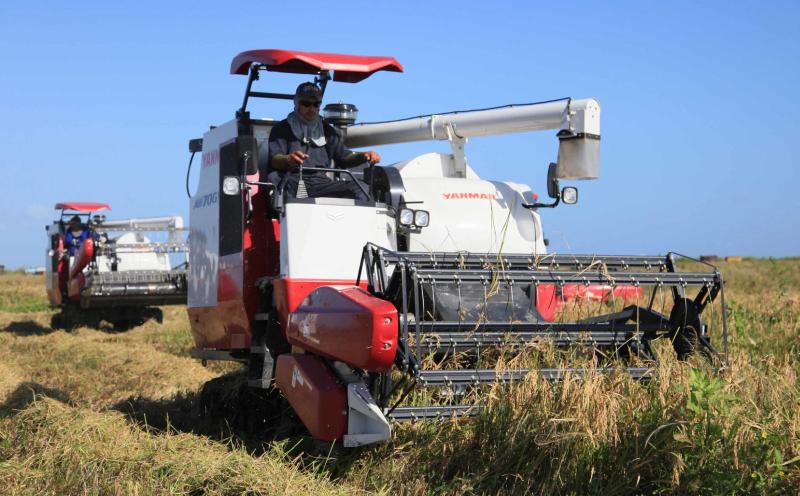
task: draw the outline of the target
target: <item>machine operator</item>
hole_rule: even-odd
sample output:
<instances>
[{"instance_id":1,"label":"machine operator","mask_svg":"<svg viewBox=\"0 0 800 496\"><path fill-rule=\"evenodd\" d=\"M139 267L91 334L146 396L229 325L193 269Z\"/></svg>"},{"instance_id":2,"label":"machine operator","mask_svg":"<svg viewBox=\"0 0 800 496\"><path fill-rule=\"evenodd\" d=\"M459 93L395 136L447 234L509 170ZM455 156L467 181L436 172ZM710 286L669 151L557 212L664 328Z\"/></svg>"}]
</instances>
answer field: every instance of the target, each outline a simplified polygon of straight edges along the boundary
<instances>
[{"instance_id":1,"label":"machine operator","mask_svg":"<svg viewBox=\"0 0 800 496\"><path fill-rule=\"evenodd\" d=\"M267 177L268 181L280 186L292 197L297 195L300 176L300 166L308 167L329 168L332 160L336 168L349 168L365 163L374 164L380 162L380 155L376 151L354 152L346 148L340 135L331 125L324 123L319 114L322 98L322 92L314 83L304 82L297 87L294 98L294 111L272 128L268 141L269 163L271 170ZM367 188L362 182L363 191L355 181L334 181L322 172L309 172L303 174L304 184L309 197L337 197L368 201Z\"/></svg>"},{"instance_id":2,"label":"machine operator","mask_svg":"<svg viewBox=\"0 0 800 496\"><path fill-rule=\"evenodd\" d=\"M67 227L64 242L67 248L67 252L69 256L74 256L83 244L85 240L91 236L97 241L97 236L92 233L88 226L82 223L80 218L78 215L74 215L67 224Z\"/></svg>"}]
</instances>

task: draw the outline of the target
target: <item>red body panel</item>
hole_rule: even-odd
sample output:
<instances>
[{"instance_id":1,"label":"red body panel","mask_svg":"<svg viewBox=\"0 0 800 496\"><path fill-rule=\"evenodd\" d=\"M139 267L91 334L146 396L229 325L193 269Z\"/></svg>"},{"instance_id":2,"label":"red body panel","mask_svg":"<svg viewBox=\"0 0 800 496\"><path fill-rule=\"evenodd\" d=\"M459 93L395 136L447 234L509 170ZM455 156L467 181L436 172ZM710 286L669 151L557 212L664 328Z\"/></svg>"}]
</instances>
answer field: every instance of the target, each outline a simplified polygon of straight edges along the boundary
<instances>
[{"instance_id":1,"label":"red body panel","mask_svg":"<svg viewBox=\"0 0 800 496\"><path fill-rule=\"evenodd\" d=\"M78 274L91 262L94 256L94 240L90 237L85 239L82 246L77 252L74 258L74 263L73 263L69 273L70 279L74 278Z\"/></svg>"},{"instance_id":2,"label":"red body panel","mask_svg":"<svg viewBox=\"0 0 800 496\"><path fill-rule=\"evenodd\" d=\"M84 240L83 244L74 257L74 261L69 271L68 292L69 299L78 300L85 286L85 278L82 272L85 267L94 259L94 239L90 237Z\"/></svg>"},{"instance_id":3,"label":"red body panel","mask_svg":"<svg viewBox=\"0 0 800 496\"><path fill-rule=\"evenodd\" d=\"M227 350L232 349L245 349L250 347L251 337L251 319L253 315L247 313L241 299L235 299L219 303L213 307L203 307L187 308L195 344L199 348Z\"/></svg>"},{"instance_id":4,"label":"red body panel","mask_svg":"<svg viewBox=\"0 0 800 496\"><path fill-rule=\"evenodd\" d=\"M256 286L257 279L264 276L276 276L279 269L279 247L280 229L277 220L246 223L243 235L243 254L239 262L227 267L220 267L218 274L217 295L217 305L212 307L187 308L196 347L200 348L225 350L236 349L248 349L251 343L253 318L261 310L261 295ZM254 193L252 219L265 219L266 201L261 200L257 189ZM257 175L248 177L253 180L259 180Z\"/></svg>"},{"instance_id":5,"label":"red body panel","mask_svg":"<svg viewBox=\"0 0 800 496\"><path fill-rule=\"evenodd\" d=\"M68 296L71 300L76 301L80 300L80 295L86 284L85 277L83 273L79 273L78 275L70 279L67 286Z\"/></svg>"},{"instance_id":6,"label":"red body panel","mask_svg":"<svg viewBox=\"0 0 800 496\"><path fill-rule=\"evenodd\" d=\"M313 291L294 312L289 313L286 335L289 343L322 356L347 363L352 366L373 372L386 372L392 367L397 349L398 327L397 311L392 304L371 295L362 289L354 286L324 286Z\"/></svg>"},{"instance_id":7,"label":"red body panel","mask_svg":"<svg viewBox=\"0 0 800 496\"><path fill-rule=\"evenodd\" d=\"M277 359L275 375L275 383L314 438L326 441L340 440L347 432L347 391L345 386L339 383L334 375L319 358L312 355L296 354L282 354Z\"/></svg>"},{"instance_id":8,"label":"red body panel","mask_svg":"<svg viewBox=\"0 0 800 496\"><path fill-rule=\"evenodd\" d=\"M256 289L256 282L259 277L277 275L279 268L279 247L278 243L280 228L277 220L246 223L243 235L244 265L243 269L244 281L243 295L246 308L253 314L259 310L260 302L260 295ZM267 200L262 198L266 195L265 191L255 190L253 194L253 208L252 219L264 219L266 215ZM249 180L258 181L258 175L249 176Z\"/></svg>"},{"instance_id":9,"label":"red body panel","mask_svg":"<svg viewBox=\"0 0 800 496\"><path fill-rule=\"evenodd\" d=\"M286 335L286 324L288 320L289 313L294 312L297 308L310 293L316 289L323 286L355 286L355 280L346 281L344 280L320 280L292 279L284 278L274 280L274 298L282 328L284 335ZM366 281L362 281L360 286L366 290L367 285Z\"/></svg>"},{"instance_id":10,"label":"red body panel","mask_svg":"<svg viewBox=\"0 0 800 496\"><path fill-rule=\"evenodd\" d=\"M606 301L612 299L621 299L625 304L638 300L642 295L642 288L629 285L620 285L616 286L595 284L591 285L584 285L572 284L564 285L558 293L554 284L542 284L537 287L537 309L544 319L548 321L554 321L558 310L564 302L579 299L587 299L595 301Z\"/></svg>"},{"instance_id":11,"label":"red body panel","mask_svg":"<svg viewBox=\"0 0 800 496\"><path fill-rule=\"evenodd\" d=\"M72 210L82 212L94 212L106 210L110 210L111 208L108 204L91 202L64 202L58 203L53 207L57 210Z\"/></svg>"},{"instance_id":12,"label":"red body panel","mask_svg":"<svg viewBox=\"0 0 800 496\"><path fill-rule=\"evenodd\" d=\"M68 259L65 255L64 238L60 233L53 236L54 241L53 244L52 260L49 262L53 264L53 272L52 277L54 278L52 291L48 290L48 296L51 305L60 305L63 301L63 295L67 294L68 274Z\"/></svg>"},{"instance_id":13,"label":"red body panel","mask_svg":"<svg viewBox=\"0 0 800 496\"><path fill-rule=\"evenodd\" d=\"M555 285L551 284L542 284L537 286L537 295L536 305L537 309L543 318L547 321L554 321L555 319L556 313L561 303L560 299L556 294Z\"/></svg>"},{"instance_id":14,"label":"red body panel","mask_svg":"<svg viewBox=\"0 0 800 496\"><path fill-rule=\"evenodd\" d=\"M231 74L237 74L246 75L251 64L256 63L265 65L268 71L305 74L316 74L321 70L334 70L333 78L335 81L355 83L365 79L375 72L382 70L397 72L403 72L403 67L394 57L374 56L365 56L297 51L276 49L262 49L243 52L237 55L231 63Z\"/></svg>"},{"instance_id":15,"label":"red body panel","mask_svg":"<svg viewBox=\"0 0 800 496\"><path fill-rule=\"evenodd\" d=\"M632 302L642 297L642 288L630 285L620 285L616 286L596 284L590 285L566 285L561 289L565 300L574 299L587 299L597 301L602 301L614 299L622 299L624 303Z\"/></svg>"}]
</instances>

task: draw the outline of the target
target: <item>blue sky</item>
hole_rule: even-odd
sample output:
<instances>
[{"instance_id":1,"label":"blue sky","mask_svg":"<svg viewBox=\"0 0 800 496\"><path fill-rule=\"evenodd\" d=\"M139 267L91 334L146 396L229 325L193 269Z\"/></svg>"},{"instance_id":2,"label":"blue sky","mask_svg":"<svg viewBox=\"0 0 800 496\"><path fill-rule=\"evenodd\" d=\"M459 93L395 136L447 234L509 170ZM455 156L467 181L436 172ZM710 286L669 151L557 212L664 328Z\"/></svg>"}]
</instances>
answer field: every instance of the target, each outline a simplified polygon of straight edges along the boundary
<instances>
[{"instance_id":1,"label":"blue sky","mask_svg":"<svg viewBox=\"0 0 800 496\"><path fill-rule=\"evenodd\" d=\"M395 2L152 2L5 2L0 5L0 188L0 233L6 241L0 259L7 268L43 264L45 247L44 225L53 218L55 202L66 200L103 201L112 205L111 218L189 214L184 182L189 155L186 143L209 127L229 120L241 102L246 78L228 74L230 61L238 52L259 47L394 56L405 66L406 73L380 73L357 85L331 83L325 97L357 104L362 122L571 96L597 98L602 106L601 179L580 183L580 203L544 212L545 232L554 251L580 253L666 253L774 256L800 255L800 230L796 226L800 162L797 152L800 117L800 3L794 2ZM472 139L467 145L467 158L482 178L529 183L535 191L543 191L547 163L556 159L557 141L551 132ZM447 143L434 142L380 148L386 165L430 150L447 151ZM303 76L269 75L261 81L263 90L291 91ZM284 117L288 102L254 104L254 117Z\"/></svg>"}]
</instances>

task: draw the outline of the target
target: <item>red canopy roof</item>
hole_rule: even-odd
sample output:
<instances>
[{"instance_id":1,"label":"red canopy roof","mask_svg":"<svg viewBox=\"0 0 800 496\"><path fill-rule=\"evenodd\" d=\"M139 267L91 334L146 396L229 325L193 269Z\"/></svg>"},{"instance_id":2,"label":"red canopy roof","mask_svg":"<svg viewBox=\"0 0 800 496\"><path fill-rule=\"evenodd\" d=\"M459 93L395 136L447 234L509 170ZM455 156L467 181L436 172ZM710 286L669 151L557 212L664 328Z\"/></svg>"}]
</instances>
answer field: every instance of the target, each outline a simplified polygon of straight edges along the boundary
<instances>
[{"instance_id":1,"label":"red canopy roof","mask_svg":"<svg viewBox=\"0 0 800 496\"><path fill-rule=\"evenodd\" d=\"M55 204L55 210L72 210L82 212L94 212L106 210L110 210L111 208L108 204L91 202L64 202Z\"/></svg>"},{"instance_id":2,"label":"red canopy roof","mask_svg":"<svg viewBox=\"0 0 800 496\"><path fill-rule=\"evenodd\" d=\"M304 52L278 49L262 49L242 52L233 59L231 66L231 74L237 74L246 75L251 64L256 63L264 64L269 71L305 74L316 74L321 70L333 70L333 81L354 83L365 79L375 72L382 70L397 72L403 72L403 67L394 57L372 56L363 56L327 53Z\"/></svg>"}]
</instances>

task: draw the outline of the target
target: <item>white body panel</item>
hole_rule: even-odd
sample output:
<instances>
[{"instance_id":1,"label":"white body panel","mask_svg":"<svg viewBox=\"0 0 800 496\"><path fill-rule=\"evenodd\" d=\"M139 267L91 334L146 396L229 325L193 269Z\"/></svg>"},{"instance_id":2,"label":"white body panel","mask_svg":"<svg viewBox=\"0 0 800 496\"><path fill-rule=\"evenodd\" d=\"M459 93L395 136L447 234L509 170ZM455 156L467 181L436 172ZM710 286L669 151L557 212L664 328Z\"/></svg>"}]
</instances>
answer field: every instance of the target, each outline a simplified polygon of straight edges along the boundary
<instances>
[{"instance_id":1,"label":"white body panel","mask_svg":"<svg viewBox=\"0 0 800 496\"><path fill-rule=\"evenodd\" d=\"M354 281L358 273L363 247L369 242L391 249L396 249L395 222L385 207L357 206L352 200L328 198L318 198L316 203L287 203L281 223L281 277L297 279L318 279Z\"/></svg>"},{"instance_id":2,"label":"white body panel","mask_svg":"<svg viewBox=\"0 0 800 496\"><path fill-rule=\"evenodd\" d=\"M430 211L430 226L410 235L409 251L451 252L462 251L474 253L513 253L542 254L546 253L539 216L521 205L533 202L533 194L527 186L510 183L481 180L469 167L465 179L446 177L452 164L452 156L435 153L430 153L396 165L399 170L406 190L404 196L405 202L423 202L409 204L410 208Z\"/></svg>"},{"instance_id":3,"label":"white body panel","mask_svg":"<svg viewBox=\"0 0 800 496\"><path fill-rule=\"evenodd\" d=\"M115 244L125 245L124 250L117 251L117 271L147 270L168 271L171 269L171 263L167 254L153 252L150 246L151 240L146 236L140 232L128 232L114 239ZM97 255L96 260L99 272L112 272L112 259L103 255Z\"/></svg>"},{"instance_id":4,"label":"white body panel","mask_svg":"<svg viewBox=\"0 0 800 496\"><path fill-rule=\"evenodd\" d=\"M391 436L391 429L390 424L377 405L362 381L347 384L348 432L343 439L343 447L356 447L388 440Z\"/></svg>"},{"instance_id":5,"label":"white body panel","mask_svg":"<svg viewBox=\"0 0 800 496\"><path fill-rule=\"evenodd\" d=\"M102 229L113 230L158 230L183 229L183 220L181 216L167 216L165 217L158 217L136 218L117 220L104 220L101 225Z\"/></svg>"},{"instance_id":6,"label":"white body panel","mask_svg":"<svg viewBox=\"0 0 800 496\"><path fill-rule=\"evenodd\" d=\"M166 216L162 217L135 218L120 220L104 220L97 229L111 231L165 231L169 232L169 237L167 242L174 245L183 245L184 243L182 232L185 231L183 219L181 216ZM126 242L117 240L120 245Z\"/></svg>"},{"instance_id":7,"label":"white body panel","mask_svg":"<svg viewBox=\"0 0 800 496\"><path fill-rule=\"evenodd\" d=\"M219 149L221 144L237 137L237 124L234 119L204 134L202 159L199 165L202 169L197 190L190 200L190 243L188 289L188 307L211 307L217 305L217 290L219 255L219 234L218 229L219 213Z\"/></svg>"},{"instance_id":8,"label":"white body panel","mask_svg":"<svg viewBox=\"0 0 800 496\"><path fill-rule=\"evenodd\" d=\"M56 295L51 297L51 302L53 297L57 299L59 304L61 299L60 292L58 289L58 277L54 260L55 250L51 248L50 241L52 236L59 232L59 224L56 222L45 226L48 242L45 257L46 278L45 279L48 295Z\"/></svg>"}]
</instances>

